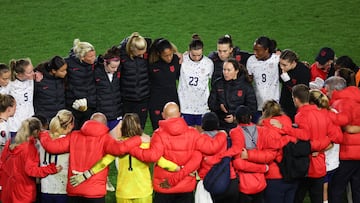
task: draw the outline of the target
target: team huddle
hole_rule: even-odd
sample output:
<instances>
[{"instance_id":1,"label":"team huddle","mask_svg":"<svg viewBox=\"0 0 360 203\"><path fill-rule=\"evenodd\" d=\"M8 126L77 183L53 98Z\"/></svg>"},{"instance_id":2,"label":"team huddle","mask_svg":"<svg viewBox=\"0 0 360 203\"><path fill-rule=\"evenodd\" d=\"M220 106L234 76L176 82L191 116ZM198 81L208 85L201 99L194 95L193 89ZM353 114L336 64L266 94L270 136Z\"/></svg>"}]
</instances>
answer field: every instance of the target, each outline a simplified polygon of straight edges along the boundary
<instances>
[{"instance_id":1,"label":"team huddle","mask_svg":"<svg viewBox=\"0 0 360 203\"><path fill-rule=\"evenodd\" d=\"M312 64L300 61L298 55L290 49L281 50L277 48L276 41L264 36L257 38L253 45L253 54L233 45L231 35L224 35L218 39L217 50L205 56L203 52L204 44L199 35L194 34L185 53L180 53L172 42L164 38L149 39L135 32L116 45L97 57L93 44L75 39L68 57L54 56L48 61L39 64L34 68L29 58L11 60L9 65L0 64L0 171L1 203L46 202L67 203L83 202L104 203L107 190L109 166L115 160L117 171L117 180L115 195L117 203L135 202L144 203L186 202L297 203L303 202L307 192L312 203L342 203L346 192L348 201L360 202L360 119L360 92L359 88L360 74L356 65L349 56L335 57L335 52L329 47L322 47ZM149 114L153 132L151 137L143 132Z\"/></svg>"}]
</instances>

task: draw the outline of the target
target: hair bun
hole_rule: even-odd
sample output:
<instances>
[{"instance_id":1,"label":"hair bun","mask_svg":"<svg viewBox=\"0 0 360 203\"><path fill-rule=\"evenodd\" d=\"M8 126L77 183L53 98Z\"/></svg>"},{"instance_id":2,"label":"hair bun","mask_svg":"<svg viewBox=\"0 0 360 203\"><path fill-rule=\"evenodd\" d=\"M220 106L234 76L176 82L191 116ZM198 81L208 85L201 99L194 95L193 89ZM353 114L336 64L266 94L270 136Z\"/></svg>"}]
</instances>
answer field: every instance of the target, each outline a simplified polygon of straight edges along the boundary
<instances>
[{"instance_id":1,"label":"hair bun","mask_svg":"<svg viewBox=\"0 0 360 203\"><path fill-rule=\"evenodd\" d=\"M231 39L231 35L227 34L225 34L224 37L227 38Z\"/></svg>"}]
</instances>

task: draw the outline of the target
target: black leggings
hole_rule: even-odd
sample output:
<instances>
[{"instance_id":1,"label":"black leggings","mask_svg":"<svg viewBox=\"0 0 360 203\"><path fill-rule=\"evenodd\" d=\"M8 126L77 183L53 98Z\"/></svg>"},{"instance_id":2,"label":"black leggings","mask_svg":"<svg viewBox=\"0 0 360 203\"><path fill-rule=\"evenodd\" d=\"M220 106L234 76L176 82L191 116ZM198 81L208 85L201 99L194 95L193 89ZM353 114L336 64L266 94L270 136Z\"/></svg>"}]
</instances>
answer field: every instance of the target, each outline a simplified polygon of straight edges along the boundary
<instances>
[{"instance_id":1,"label":"black leggings","mask_svg":"<svg viewBox=\"0 0 360 203\"><path fill-rule=\"evenodd\" d=\"M88 198L76 196L69 196L68 199L68 203L105 203L105 197L97 198Z\"/></svg>"}]
</instances>

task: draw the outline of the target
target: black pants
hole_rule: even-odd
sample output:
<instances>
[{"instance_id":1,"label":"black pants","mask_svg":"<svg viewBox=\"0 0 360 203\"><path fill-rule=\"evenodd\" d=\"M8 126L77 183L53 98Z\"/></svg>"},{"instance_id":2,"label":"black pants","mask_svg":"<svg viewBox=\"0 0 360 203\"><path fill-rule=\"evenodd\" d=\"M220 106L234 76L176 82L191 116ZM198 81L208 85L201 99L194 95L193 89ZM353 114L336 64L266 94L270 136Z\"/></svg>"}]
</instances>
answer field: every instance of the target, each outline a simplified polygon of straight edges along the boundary
<instances>
[{"instance_id":1,"label":"black pants","mask_svg":"<svg viewBox=\"0 0 360 203\"><path fill-rule=\"evenodd\" d=\"M299 185L295 195L295 203L302 203L304 199L307 192L309 192L311 203L323 203L323 191L324 177L318 178L312 178L306 177L308 178L304 178L299 181Z\"/></svg>"},{"instance_id":2,"label":"black pants","mask_svg":"<svg viewBox=\"0 0 360 203\"><path fill-rule=\"evenodd\" d=\"M184 193L168 194L155 192L153 203L194 203L194 196L193 192Z\"/></svg>"},{"instance_id":3,"label":"black pants","mask_svg":"<svg viewBox=\"0 0 360 203\"><path fill-rule=\"evenodd\" d=\"M124 114L127 113L137 113L140 119L142 129L144 129L146 123L148 111L148 104L149 100L147 99L139 101L130 101L124 100L123 102L123 106Z\"/></svg>"},{"instance_id":4,"label":"black pants","mask_svg":"<svg viewBox=\"0 0 360 203\"><path fill-rule=\"evenodd\" d=\"M351 185L351 186L353 202L355 203L360 202L360 160L340 160L340 164L338 168L334 174L331 181L329 183L329 203L339 203L343 202L345 190L348 183L349 181Z\"/></svg>"},{"instance_id":5,"label":"black pants","mask_svg":"<svg viewBox=\"0 0 360 203\"><path fill-rule=\"evenodd\" d=\"M239 201L237 202L244 203L264 203L264 191L261 191L261 192L254 194L245 194L241 192L239 192Z\"/></svg>"},{"instance_id":6,"label":"black pants","mask_svg":"<svg viewBox=\"0 0 360 203\"><path fill-rule=\"evenodd\" d=\"M69 196L68 199L68 203L105 203L105 197L97 198L88 198L76 196Z\"/></svg>"},{"instance_id":7,"label":"black pants","mask_svg":"<svg viewBox=\"0 0 360 203\"><path fill-rule=\"evenodd\" d=\"M295 195L298 187L298 183L297 181L287 182L282 179L268 179L267 182L267 186L265 190L265 192L264 199L266 203L293 203L295 198Z\"/></svg>"},{"instance_id":8,"label":"black pants","mask_svg":"<svg viewBox=\"0 0 360 203\"><path fill-rule=\"evenodd\" d=\"M239 182L238 178L231 180L230 184L225 192L225 193L218 195L212 195L213 202L216 203L224 203L222 202L231 203L237 203L238 201L239 195L238 186Z\"/></svg>"},{"instance_id":9,"label":"black pants","mask_svg":"<svg viewBox=\"0 0 360 203\"><path fill-rule=\"evenodd\" d=\"M159 120L163 120L162 115L162 107L161 109L159 108L156 109L150 108L149 111L150 118L152 126L153 131L157 129L159 126L158 124Z\"/></svg>"}]
</instances>

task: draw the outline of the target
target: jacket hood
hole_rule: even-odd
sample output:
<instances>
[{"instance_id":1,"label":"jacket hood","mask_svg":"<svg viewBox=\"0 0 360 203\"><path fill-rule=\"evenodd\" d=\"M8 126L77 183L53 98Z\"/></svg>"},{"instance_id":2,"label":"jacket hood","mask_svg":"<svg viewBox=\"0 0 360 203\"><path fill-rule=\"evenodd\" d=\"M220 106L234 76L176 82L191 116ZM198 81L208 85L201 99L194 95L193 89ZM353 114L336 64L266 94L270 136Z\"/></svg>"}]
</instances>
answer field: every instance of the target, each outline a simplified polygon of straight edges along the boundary
<instances>
[{"instance_id":1,"label":"jacket hood","mask_svg":"<svg viewBox=\"0 0 360 203\"><path fill-rule=\"evenodd\" d=\"M180 135L186 131L188 127L188 126L183 118L170 118L168 119L159 121L159 128L160 128L167 132L171 135L175 136Z\"/></svg>"},{"instance_id":2,"label":"jacket hood","mask_svg":"<svg viewBox=\"0 0 360 203\"><path fill-rule=\"evenodd\" d=\"M97 136L101 136L108 133L109 132L109 128L105 125L104 124L97 121L91 120L87 120L83 125L80 130L85 136L92 136L96 137Z\"/></svg>"},{"instance_id":3,"label":"jacket hood","mask_svg":"<svg viewBox=\"0 0 360 203\"><path fill-rule=\"evenodd\" d=\"M11 150L10 148L9 151L11 154L18 154L23 151L27 146L28 148L28 143L33 144L33 146L36 142L35 138L33 137L29 137L29 140L26 142L24 142L17 146L13 149ZM9 145L10 147L10 142Z\"/></svg>"},{"instance_id":4,"label":"jacket hood","mask_svg":"<svg viewBox=\"0 0 360 203\"><path fill-rule=\"evenodd\" d=\"M360 89L359 91L358 87L353 86L349 86L342 90L336 91L338 90L334 90L332 94L331 103L337 100L342 99L346 99L355 101L359 103L360 103Z\"/></svg>"}]
</instances>

